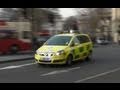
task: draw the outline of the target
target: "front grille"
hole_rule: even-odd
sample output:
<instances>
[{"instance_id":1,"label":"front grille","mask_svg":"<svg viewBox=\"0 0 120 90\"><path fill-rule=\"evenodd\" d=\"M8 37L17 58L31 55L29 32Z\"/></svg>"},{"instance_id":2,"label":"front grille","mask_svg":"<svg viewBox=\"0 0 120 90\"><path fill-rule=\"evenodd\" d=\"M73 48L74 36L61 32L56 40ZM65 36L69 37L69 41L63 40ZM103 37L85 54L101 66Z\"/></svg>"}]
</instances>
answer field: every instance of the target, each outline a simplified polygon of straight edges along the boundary
<instances>
[{"instance_id":1,"label":"front grille","mask_svg":"<svg viewBox=\"0 0 120 90\"><path fill-rule=\"evenodd\" d=\"M42 56L53 56L55 54L53 53L45 53L41 54L38 55Z\"/></svg>"},{"instance_id":2,"label":"front grille","mask_svg":"<svg viewBox=\"0 0 120 90\"><path fill-rule=\"evenodd\" d=\"M52 62L50 61L46 61L38 60L41 62Z\"/></svg>"}]
</instances>

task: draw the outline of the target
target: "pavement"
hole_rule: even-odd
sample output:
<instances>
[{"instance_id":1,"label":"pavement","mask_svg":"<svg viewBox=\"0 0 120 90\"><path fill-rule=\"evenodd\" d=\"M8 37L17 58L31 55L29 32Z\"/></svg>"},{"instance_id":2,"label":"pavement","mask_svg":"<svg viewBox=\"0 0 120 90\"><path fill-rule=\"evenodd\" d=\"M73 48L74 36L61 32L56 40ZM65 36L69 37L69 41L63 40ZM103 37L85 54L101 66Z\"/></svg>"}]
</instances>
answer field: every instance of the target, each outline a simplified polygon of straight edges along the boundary
<instances>
[{"instance_id":1,"label":"pavement","mask_svg":"<svg viewBox=\"0 0 120 90\"><path fill-rule=\"evenodd\" d=\"M12 62L26 60L33 59L34 57L34 52L32 51L28 51L30 52L18 52L20 53L9 55L11 54L1 55L0 56L0 63Z\"/></svg>"}]
</instances>

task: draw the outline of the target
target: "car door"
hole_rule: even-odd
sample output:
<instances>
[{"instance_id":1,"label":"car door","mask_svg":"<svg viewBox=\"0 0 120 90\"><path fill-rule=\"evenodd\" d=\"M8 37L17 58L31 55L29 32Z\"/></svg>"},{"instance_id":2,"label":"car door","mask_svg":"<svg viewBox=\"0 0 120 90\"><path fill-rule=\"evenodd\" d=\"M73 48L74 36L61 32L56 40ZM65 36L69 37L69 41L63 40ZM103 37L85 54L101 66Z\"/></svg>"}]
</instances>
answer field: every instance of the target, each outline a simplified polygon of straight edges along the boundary
<instances>
[{"instance_id":1,"label":"car door","mask_svg":"<svg viewBox=\"0 0 120 90\"><path fill-rule=\"evenodd\" d=\"M78 39L75 37L74 37L71 43L71 51L73 55L74 59L74 60L78 60L79 58L79 47L80 43Z\"/></svg>"},{"instance_id":2,"label":"car door","mask_svg":"<svg viewBox=\"0 0 120 90\"><path fill-rule=\"evenodd\" d=\"M80 43L80 48L79 46L81 57L83 58L87 57L90 51L91 45L91 43L88 37L84 35L81 35L77 37L79 39Z\"/></svg>"},{"instance_id":3,"label":"car door","mask_svg":"<svg viewBox=\"0 0 120 90\"><path fill-rule=\"evenodd\" d=\"M77 37L80 43L79 48L80 59L84 59L87 55L88 54L86 50L88 43L86 43L86 37L85 39L84 35L81 35L77 36Z\"/></svg>"}]
</instances>

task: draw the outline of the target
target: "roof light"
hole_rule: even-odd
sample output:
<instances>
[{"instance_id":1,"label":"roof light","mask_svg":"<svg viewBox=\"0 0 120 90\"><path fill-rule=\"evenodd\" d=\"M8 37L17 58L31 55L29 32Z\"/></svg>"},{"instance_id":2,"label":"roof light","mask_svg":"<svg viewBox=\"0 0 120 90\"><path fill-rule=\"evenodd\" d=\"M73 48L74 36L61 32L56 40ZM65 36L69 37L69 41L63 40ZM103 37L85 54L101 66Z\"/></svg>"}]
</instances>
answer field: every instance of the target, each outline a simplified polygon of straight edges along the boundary
<instances>
[{"instance_id":1,"label":"roof light","mask_svg":"<svg viewBox=\"0 0 120 90\"><path fill-rule=\"evenodd\" d=\"M74 31L72 30L70 30L70 33L74 33Z\"/></svg>"}]
</instances>

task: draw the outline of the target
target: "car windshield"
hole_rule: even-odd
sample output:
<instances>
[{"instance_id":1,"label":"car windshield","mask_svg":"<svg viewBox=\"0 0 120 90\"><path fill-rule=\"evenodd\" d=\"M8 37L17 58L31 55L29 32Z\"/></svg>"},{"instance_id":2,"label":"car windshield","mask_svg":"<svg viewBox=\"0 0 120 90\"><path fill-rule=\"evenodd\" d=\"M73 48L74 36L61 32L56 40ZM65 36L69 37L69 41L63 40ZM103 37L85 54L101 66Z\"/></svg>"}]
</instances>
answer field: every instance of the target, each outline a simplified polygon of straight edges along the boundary
<instances>
[{"instance_id":1,"label":"car windshield","mask_svg":"<svg viewBox=\"0 0 120 90\"><path fill-rule=\"evenodd\" d=\"M66 47L69 43L72 37L70 36L55 36L51 38L44 44L47 45L66 45Z\"/></svg>"}]
</instances>

